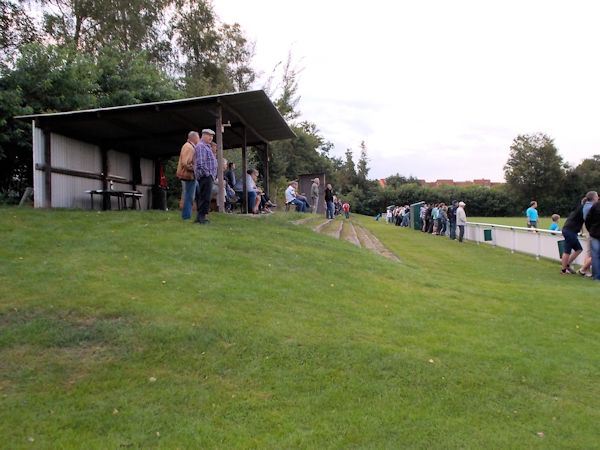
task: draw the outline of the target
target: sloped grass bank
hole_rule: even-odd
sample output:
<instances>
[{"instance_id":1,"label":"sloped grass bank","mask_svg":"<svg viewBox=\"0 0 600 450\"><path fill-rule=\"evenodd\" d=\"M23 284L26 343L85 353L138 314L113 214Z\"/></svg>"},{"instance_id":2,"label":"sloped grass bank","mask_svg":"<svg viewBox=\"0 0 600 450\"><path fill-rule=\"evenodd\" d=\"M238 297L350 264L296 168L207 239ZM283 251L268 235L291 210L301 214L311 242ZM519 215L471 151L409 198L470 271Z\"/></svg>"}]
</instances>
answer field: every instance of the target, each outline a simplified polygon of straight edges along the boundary
<instances>
[{"instance_id":1,"label":"sloped grass bank","mask_svg":"<svg viewBox=\"0 0 600 450\"><path fill-rule=\"evenodd\" d=\"M481 246L456 243L353 216L403 259L400 265L353 245L312 232L310 225L294 225L289 222L304 216L291 213L254 218L215 215L209 227L182 223L176 213L140 212L27 211L1 208L0 221L0 447L11 448L257 448L499 448L596 447L596 425L600 418L598 288L590 281L557 276L554 264Z\"/></svg>"}]
</instances>

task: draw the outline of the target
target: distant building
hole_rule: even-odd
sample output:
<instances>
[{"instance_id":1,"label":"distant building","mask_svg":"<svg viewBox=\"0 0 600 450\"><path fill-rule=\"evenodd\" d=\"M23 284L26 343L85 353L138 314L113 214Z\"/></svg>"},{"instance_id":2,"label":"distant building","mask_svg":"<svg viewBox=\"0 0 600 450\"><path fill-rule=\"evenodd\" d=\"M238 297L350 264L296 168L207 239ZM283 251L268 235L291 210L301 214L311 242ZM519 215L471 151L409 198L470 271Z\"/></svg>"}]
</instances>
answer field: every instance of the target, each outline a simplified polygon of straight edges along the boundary
<instances>
[{"instance_id":1,"label":"distant building","mask_svg":"<svg viewBox=\"0 0 600 450\"><path fill-rule=\"evenodd\" d=\"M432 182L428 182L425 180L419 180L419 184L423 186L431 187L450 186L465 187L472 186L481 186L490 188L504 184L500 182L493 182L489 179L475 179L471 181L455 181L452 179L439 179Z\"/></svg>"}]
</instances>

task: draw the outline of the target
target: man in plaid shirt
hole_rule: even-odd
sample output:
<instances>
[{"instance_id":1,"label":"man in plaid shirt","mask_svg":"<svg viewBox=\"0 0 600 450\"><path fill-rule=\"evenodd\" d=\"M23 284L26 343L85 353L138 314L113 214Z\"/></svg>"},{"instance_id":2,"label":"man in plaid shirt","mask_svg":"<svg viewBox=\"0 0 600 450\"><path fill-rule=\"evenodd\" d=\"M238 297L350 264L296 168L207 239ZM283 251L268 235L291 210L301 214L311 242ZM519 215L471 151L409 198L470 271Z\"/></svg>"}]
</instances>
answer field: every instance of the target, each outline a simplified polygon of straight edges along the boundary
<instances>
[{"instance_id":1,"label":"man in plaid shirt","mask_svg":"<svg viewBox=\"0 0 600 450\"><path fill-rule=\"evenodd\" d=\"M198 183L197 216L196 223L201 224L208 224L207 215L208 215L211 198L213 181L217 178L217 161L211 147L211 143L215 134L214 130L208 129L203 129L201 139L195 148L195 162L196 160L195 173L196 179Z\"/></svg>"}]
</instances>

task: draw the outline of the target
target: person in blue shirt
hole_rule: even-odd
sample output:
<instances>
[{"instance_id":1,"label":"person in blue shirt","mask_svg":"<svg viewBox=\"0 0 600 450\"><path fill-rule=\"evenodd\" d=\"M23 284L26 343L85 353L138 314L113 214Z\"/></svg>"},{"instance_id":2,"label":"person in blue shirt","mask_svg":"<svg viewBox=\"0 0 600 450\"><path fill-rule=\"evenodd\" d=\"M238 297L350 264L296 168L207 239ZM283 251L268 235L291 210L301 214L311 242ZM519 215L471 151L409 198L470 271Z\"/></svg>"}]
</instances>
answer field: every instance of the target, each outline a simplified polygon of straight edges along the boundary
<instances>
[{"instance_id":1,"label":"person in blue shirt","mask_svg":"<svg viewBox=\"0 0 600 450\"><path fill-rule=\"evenodd\" d=\"M529 208L528 208L526 212L527 218L527 227L530 228L537 228L538 217L537 206L538 206L536 201L532 201Z\"/></svg>"},{"instance_id":2,"label":"person in blue shirt","mask_svg":"<svg viewBox=\"0 0 600 450\"><path fill-rule=\"evenodd\" d=\"M550 217L552 218L552 223L549 229L551 230L549 231L560 231L559 223L558 223L560 219L560 215L556 214L554 214Z\"/></svg>"}]
</instances>

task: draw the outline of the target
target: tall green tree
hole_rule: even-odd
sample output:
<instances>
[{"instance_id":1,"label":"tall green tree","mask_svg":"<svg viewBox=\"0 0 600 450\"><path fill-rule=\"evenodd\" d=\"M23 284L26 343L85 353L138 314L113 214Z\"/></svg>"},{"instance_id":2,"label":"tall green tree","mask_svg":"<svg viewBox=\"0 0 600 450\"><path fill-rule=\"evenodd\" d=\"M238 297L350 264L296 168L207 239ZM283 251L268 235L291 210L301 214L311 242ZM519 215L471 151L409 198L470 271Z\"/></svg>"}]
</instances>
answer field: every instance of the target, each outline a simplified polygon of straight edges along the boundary
<instances>
[{"instance_id":1,"label":"tall green tree","mask_svg":"<svg viewBox=\"0 0 600 450\"><path fill-rule=\"evenodd\" d=\"M9 0L0 0L0 71L11 65L15 60L19 50L24 45L35 42L38 38L37 31L32 18L27 13L20 2Z\"/></svg>"},{"instance_id":2,"label":"tall green tree","mask_svg":"<svg viewBox=\"0 0 600 450\"><path fill-rule=\"evenodd\" d=\"M23 49L20 58L16 61L15 68L0 78L0 190L12 190L21 191L27 186L31 186L32 171L31 134L30 125L14 119L16 115L45 112L51 112L96 107L96 93L98 86L96 79L96 67L92 60L84 55L69 59L68 51L61 47L32 44Z\"/></svg>"},{"instance_id":3,"label":"tall green tree","mask_svg":"<svg viewBox=\"0 0 600 450\"><path fill-rule=\"evenodd\" d=\"M516 201L525 206L530 200L537 200L543 213L551 214L554 201L565 178L565 170L562 157L560 156L552 138L542 133L526 135L520 135L515 138L510 148L509 158L504 168L507 185L516 197Z\"/></svg>"},{"instance_id":4,"label":"tall green tree","mask_svg":"<svg viewBox=\"0 0 600 450\"><path fill-rule=\"evenodd\" d=\"M356 166L357 166L357 176L359 180L363 181L367 180L369 170L368 163L369 162L367 153L367 149L365 141L362 141L360 145L360 156Z\"/></svg>"},{"instance_id":5,"label":"tall green tree","mask_svg":"<svg viewBox=\"0 0 600 450\"><path fill-rule=\"evenodd\" d=\"M594 155L590 158L584 159L573 171L576 175L580 177L584 189L592 190L593 189L600 190L600 155Z\"/></svg>"},{"instance_id":6,"label":"tall green tree","mask_svg":"<svg viewBox=\"0 0 600 450\"><path fill-rule=\"evenodd\" d=\"M171 5L171 0L34 0L35 7L43 13L43 29L48 38L52 39L54 43L88 53L94 53L107 46L124 52L145 50L151 52L165 46L169 47L169 35L162 32L161 27L165 9Z\"/></svg>"}]
</instances>

